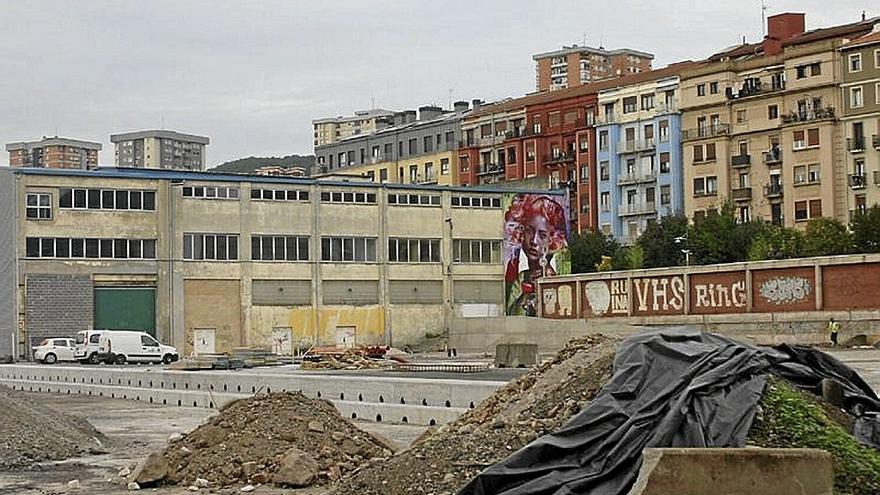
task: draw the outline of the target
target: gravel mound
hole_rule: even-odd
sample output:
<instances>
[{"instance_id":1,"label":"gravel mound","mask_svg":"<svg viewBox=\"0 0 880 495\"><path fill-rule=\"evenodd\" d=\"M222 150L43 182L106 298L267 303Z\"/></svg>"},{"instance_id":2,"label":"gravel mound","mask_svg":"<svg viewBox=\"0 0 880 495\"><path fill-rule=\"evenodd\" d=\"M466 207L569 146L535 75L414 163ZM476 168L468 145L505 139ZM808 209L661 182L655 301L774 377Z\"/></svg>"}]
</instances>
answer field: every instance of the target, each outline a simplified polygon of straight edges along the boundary
<instances>
[{"instance_id":1,"label":"gravel mound","mask_svg":"<svg viewBox=\"0 0 880 495\"><path fill-rule=\"evenodd\" d=\"M368 460L391 457L395 446L387 441L359 429L341 415L329 401L308 398L300 393L285 392L260 395L230 403L206 423L180 438L171 441L164 452L151 455L132 476L140 484L162 483L192 485L206 479L210 486L222 486L244 483L272 483L283 486L310 486L327 484L354 470Z\"/></svg>"},{"instance_id":2,"label":"gravel mound","mask_svg":"<svg viewBox=\"0 0 880 495\"><path fill-rule=\"evenodd\" d=\"M26 395L0 385L0 470L17 470L34 468L37 463L65 459L87 453L103 453L107 439L90 425L86 420L57 411L45 403Z\"/></svg>"},{"instance_id":3,"label":"gravel mound","mask_svg":"<svg viewBox=\"0 0 880 495\"><path fill-rule=\"evenodd\" d=\"M438 428L431 434L416 441L415 445L386 460L369 462L361 469L334 486L332 493L338 495L401 495L417 493L452 494L462 487L481 470L506 457L538 437L558 429L591 400L611 376L617 341L596 335L573 340L550 360L502 388L456 421Z\"/></svg>"}]
</instances>

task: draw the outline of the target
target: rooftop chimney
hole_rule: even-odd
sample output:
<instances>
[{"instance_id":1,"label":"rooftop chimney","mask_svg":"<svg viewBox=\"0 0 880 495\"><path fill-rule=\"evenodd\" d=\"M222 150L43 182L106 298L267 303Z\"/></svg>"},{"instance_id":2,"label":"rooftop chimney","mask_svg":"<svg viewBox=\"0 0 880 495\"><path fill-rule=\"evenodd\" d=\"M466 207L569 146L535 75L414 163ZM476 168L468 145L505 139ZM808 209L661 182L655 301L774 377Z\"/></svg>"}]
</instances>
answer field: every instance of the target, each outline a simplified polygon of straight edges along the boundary
<instances>
[{"instance_id":1,"label":"rooftop chimney","mask_svg":"<svg viewBox=\"0 0 880 495\"><path fill-rule=\"evenodd\" d=\"M472 106L474 111L475 111L479 110L483 102L479 99L473 99L472 102Z\"/></svg>"},{"instance_id":2,"label":"rooftop chimney","mask_svg":"<svg viewBox=\"0 0 880 495\"><path fill-rule=\"evenodd\" d=\"M432 120L439 117L444 113L441 107L430 105L419 107L419 120L423 121Z\"/></svg>"},{"instance_id":3,"label":"rooftop chimney","mask_svg":"<svg viewBox=\"0 0 880 495\"><path fill-rule=\"evenodd\" d=\"M460 113L467 111L469 108L469 103L466 101L457 101L453 103L453 108L455 112Z\"/></svg>"},{"instance_id":4,"label":"rooftop chimney","mask_svg":"<svg viewBox=\"0 0 880 495\"><path fill-rule=\"evenodd\" d=\"M805 14L801 13L783 13L768 17L767 22L767 34L764 40L764 55L776 55L782 52L782 42L786 41L799 35L804 33L805 29Z\"/></svg>"},{"instance_id":5,"label":"rooftop chimney","mask_svg":"<svg viewBox=\"0 0 880 495\"><path fill-rule=\"evenodd\" d=\"M402 112L395 112L393 115L393 120L392 120L394 125L400 125L405 123L406 121L406 117L405 113L401 111Z\"/></svg>"},{"instance_id":6,"label":"rooftop chimney","mask_svg":"<svg viewBox=\"0 0 880 495\"><path fill-rule=\"evenodd\" d=\"M405 110L404 112L405 116L405 120L404 123L408 123L415 122L417 119L417 112L414 110Z\"/></svg>"}]
</instances>

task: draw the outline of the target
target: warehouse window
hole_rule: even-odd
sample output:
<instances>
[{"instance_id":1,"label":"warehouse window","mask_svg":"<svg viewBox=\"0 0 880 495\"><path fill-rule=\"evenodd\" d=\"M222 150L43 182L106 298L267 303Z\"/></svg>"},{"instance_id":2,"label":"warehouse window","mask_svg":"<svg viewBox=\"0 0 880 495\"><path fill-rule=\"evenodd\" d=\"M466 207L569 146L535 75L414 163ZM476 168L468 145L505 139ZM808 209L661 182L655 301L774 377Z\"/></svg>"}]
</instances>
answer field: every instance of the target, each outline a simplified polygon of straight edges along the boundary
<instances>
[{"instance_id":1,"label":"warehouse window","mask_svg":"<svg viewBox=\"0 0 880 495\"><path fill-rule=\"evenodd\" d=\"M26 254L27 258L85 259L156 259L156 239L108 239L86 238L38 238L28 237L26 241Z\"/></svg>"},{"instance_id":2,"label":"warehouse window","mask_svg":"<svg viewBox=\"0 0 880 495\"><path fill-rule=\"evenodd\" d=\"M201 199L230 199L235 200L239 199L239 188L235 187L203 186L186 186L182 188L182 197Z\"/></svg>"},{"instance_id":3,"label":"warehouse window","mask_svg":"<svg viewBox=\"0 0 880 495\"><path fill-rule=\"evenodd\" d=\"M454 262L459 263L499 264L500 260L501 241L497 240L456 239L453 243L453 250Z\"/></svg>"},{"instance_id":4,"label":"warehouse window","mask_svg":"<svg viewBox=\"0 0 880 495\"><path fill-rule=\"evenodd\" d=\"M325 191L321 193L321 202L328 203L361 204L376 204L376 193L360 192L335 192Z\"/></svg>"},{"instance_id":5,"label":"warehouse window","mask_svg":"<svg viewBox=\"0 0 880 495\"><path fill-rule=\"evenodd\" d=\"M59 198L59 208L64 209L118 210L143 211L156 211L156 191L101 189L79 189L61 188Z\"/></svg>"},{"instance_id":6,"label":"warehouse window","mask_svg":"<svg viewBox=\"0 0 880 495\"><path fill-rule=\"evenodd\" d=\"M376 238L354 237L322 237L322 261L347 262L373 262L377 261L376 248Z\"/></svg>"},{"instance_id":7,"label":"warehouse window","mask_svg":"<svg viewBox=\"0 0 880 495\"><path fill-rule=\"evenodd\" d=\"M391 205L427 206L440 206L440 195L424 195L400 193L389 193L388 198L388 203Z\"/></svg>"},{"instance_id":8,"label":"warehouse window","mask_svg":"<svg viewBox=\"0 0 880 495\"><path fill-rule=\"evenodd\" d=\"M47 220L52 218L51 195L47 193L28 193L26 196L26 219L32 219Z\"/></svg>"},{"instance_id":9,"label":"warehouse window","mask_svg":"<svg viewBox=\"0 0 880 495\"><path fill-rule=\"evenodd\" d=\"M471 196L459 195L453 195L451 199L451 203L453 207L472 208L501 208L501 197L495 197Z\"/></svg>"},{"instance_id":10,"label":"warehouse window","mask_svg":"<svg viewBox=\"0 0 880 495\"><path fill-rule=\"evenodd\" d=\"M390 238L388 241L388 262L411 263L438 263L441 261L440 252L440 239L420 239Z\"/></svg>"},{"instance_id":11,"label":"warehouse window","mask_svg":"<svg viewBox=\"0 0 880 495\"><path fill-rule=\"evenodd\" d=\"M255 200L276 201L309 201L309 192L300 190L284 190L262 189L258 188L251 190L251 199Z\"/></svg>"},{"instance_id":12,"label":"warehouse window","mask_svg":"<svg viewBox=\"0 0 880 495\"><path fill-rule=\"evenodd\" d=\"M258 235L253 235L252 240L251 259L257 261L309 261L309 236Z\"/></svg>"},{"instance_id":13,"label":"warehouse window","mask_svg":"<svg viewBox=\"0 0 880 495\"><path fill-rule=\"evenodd\" d=\"M183 260L216 260L220 261L233 260L238 260L238 234L210 234L186 233L184 236L184 241Z\"/></svg>"}]
</instances>

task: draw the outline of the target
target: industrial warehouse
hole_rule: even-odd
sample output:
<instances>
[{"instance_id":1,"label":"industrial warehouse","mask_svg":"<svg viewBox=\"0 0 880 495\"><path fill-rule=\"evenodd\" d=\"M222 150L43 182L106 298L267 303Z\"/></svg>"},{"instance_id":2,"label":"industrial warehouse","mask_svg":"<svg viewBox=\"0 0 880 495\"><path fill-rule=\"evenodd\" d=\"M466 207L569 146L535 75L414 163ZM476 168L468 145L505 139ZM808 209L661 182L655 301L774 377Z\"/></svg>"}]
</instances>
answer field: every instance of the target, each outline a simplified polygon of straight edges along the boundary
<instances>
[{"instance_id":1,"label":"industrial warehouse","mask_svg":"<svg viewBox=\"0 0 880 495\"><path fill-rule=\"evenodd\" d=\"M47 337L67 336L84 329L142 330L180 349L182 354L226 352L237 346L262 346L281 354L312 345L413 345L430 336L443 333L453 318L505 315L504 206L520 197L557 198L561 204L565 196L550 191L533 194L495 189L418 186L124 168L100 168L93 171L19 168L0 171L2 209L15 213L2 218L0 301L0 356L26 357L32 345Z\"/></svg>"}]
</instances>

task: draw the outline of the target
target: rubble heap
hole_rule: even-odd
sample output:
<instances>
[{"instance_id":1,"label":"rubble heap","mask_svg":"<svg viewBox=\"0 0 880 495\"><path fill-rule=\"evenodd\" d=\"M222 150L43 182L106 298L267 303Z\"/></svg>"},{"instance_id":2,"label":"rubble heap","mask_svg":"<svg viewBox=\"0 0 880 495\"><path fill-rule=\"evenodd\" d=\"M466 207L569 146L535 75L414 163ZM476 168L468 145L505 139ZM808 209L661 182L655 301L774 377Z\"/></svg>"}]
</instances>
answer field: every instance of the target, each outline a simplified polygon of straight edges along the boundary
<instances>
[{"instance_id":1,"label":"rubble heap","mask_svg":"<svg viewBox=\"0 0 880 495\"><path fill-rule=\"evenodd\" d=\"M326 484L356 469L367 460L390 457L395 447L389 442L359 429L342 417L330 401L308 398L300 393L285 392L259 395L230 403L203 425L178 439L173 439L162 453L153 453L131 476L141 486L161 483L191 485L206 479L210 487L244 483L272 483L283 486L300 487Z\"/></svg>"},{"instance_id":2,"label":"rubble heap","mask_svg":"<svg viewBox=\"0 0 880 495\"><path fill-rule=\"evenodd\" d=\"M0 430L0 471L29 468L40 462L64 459L86 453L104 453L107 439L90 425L86 420L57 411L39 400L0 385L0 416L2 423Z\"/></svg>"},{"instance_id":3,"label":"rubble heap","mask_svg":"<svg viewBox=\"0 0 880 495\"><path fill-rule=\"evenodd\" d=\"M304 361L300 367L305 370L347 370L370 369L383 369L391 366L387 361L368 357L358 350L347 350L346 352L336 355L328 354L320 356L320 360L310 361Z\"/></svg>"},{"instance_id":4,"label":"rubble heap","mask_svg":"<svg viewBox=\"0 0 880 495\"><path fill-rule=\"evenodd\" d=\"M589 402L610 377L617 342L604 336L595 335L573 340L550 360L502 388L459 419L418 440L412 447L383 462L372 462L334 486L333 494L398 495L417 493L453 494L484 468L506 457L539 436L557 429Z\"/></svg>"}]
</instances>

